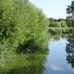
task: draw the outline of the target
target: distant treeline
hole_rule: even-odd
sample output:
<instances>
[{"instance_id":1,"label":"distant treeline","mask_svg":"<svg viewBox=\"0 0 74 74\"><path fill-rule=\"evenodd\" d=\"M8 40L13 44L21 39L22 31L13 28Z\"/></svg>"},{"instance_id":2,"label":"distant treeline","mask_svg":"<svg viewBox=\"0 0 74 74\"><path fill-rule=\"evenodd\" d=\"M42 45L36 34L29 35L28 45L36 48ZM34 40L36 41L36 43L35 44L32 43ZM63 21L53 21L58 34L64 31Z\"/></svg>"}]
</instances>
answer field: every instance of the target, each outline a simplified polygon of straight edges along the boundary
<instances>
[{"instance_id":1,"label":"distant treeline","mask_svg":"<svg viewBox=\"0 0 74 74\"><path fill-rule=\"evenodd\" d=\"M63 19L62 18L56 19L52 18L48 18L49 20L49 33L54 35L57 34L69 34L73 32L74 30L73 29L73 25L74 21L72 20L67 19L69 18Z\"/></svg>"},{"instance_id":2,"label":"distant treeline","mask_svg":"<svg viewBox=\"0 0 74 74\"><path fill-rule=\"evenodd\" d=\"M60 19L48 18L49 20L49 27L61 27L59 26L64 27L66 26L66 19L58 18Z\"/></svg>"}]
</instances>

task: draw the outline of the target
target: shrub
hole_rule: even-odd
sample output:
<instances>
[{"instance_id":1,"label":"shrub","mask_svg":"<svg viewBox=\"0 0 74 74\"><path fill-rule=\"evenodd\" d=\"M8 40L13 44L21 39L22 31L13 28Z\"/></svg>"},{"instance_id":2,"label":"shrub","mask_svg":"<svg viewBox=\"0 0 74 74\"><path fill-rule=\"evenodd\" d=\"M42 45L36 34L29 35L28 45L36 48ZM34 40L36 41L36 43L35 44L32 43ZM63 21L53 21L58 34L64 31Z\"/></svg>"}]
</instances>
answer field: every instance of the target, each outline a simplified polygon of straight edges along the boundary
<instances>
[{"instance_id":1,"label":"shrub","mask_svg":"<svg viewBox=\"0 0 74 74\"><path fill-rule=\"evenodd\" d=\"M19 47L19 44L26 44L31 48L32 44L31 46L31 43L35 44L34 43L38 44L36 45L42 48L45 48L46 46L46 45L48 38L47 39L48 35L47 36L48 32L47 34L48 30L48 21L46 17L44 16L46 15L43 15L42 11L37 8L33 5L27 0L0 0L0 44L3 45L4 45L4 44L8 46L4 49L6 52L6 49L10 51L16 51L16 48ZM28 44L26 43L28 43L30 39L31 39L35 40L33 42L31 40L30 44ZM8 55L8 52L7 53Z\"/></svg>"}]
</instances>

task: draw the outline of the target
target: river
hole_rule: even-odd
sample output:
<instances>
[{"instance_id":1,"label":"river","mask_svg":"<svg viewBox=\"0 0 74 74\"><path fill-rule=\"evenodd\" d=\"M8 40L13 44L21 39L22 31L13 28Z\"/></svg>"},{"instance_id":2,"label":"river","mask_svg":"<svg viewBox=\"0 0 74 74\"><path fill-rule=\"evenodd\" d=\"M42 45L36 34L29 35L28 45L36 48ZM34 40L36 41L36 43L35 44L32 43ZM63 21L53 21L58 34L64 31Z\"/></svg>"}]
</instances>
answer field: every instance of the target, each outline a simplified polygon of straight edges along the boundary
<instances>
[{"instance_id":1,"label":"river","mask_svg":"<svg viewBox=\"0 0 74 74\"><path fill-rule=\"evenodd\" d=\"M73 68L71 63L67 61L67 57L68 55L66 51L65 52L66 47L69 42L65 39L61 39L59 40L51 40L49 41L49 45L48 46L49 50L46 61L45 61L43 74L74 74L74 68ZM73 63L74 63L74 62L73 61Z\"/></svg>"}]
</instances>

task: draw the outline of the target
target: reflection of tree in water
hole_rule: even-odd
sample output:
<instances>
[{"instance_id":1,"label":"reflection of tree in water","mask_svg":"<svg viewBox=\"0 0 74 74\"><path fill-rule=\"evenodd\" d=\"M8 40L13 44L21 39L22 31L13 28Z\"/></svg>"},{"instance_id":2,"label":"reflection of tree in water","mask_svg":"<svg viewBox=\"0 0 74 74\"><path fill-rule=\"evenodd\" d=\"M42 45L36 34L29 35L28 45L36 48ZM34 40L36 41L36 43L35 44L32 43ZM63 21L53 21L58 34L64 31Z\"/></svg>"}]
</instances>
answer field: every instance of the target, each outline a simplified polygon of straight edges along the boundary
<instances>
[{"instance_id":1,"label":"reflection of tree in water","mask_svg":"<svg viewBox=\"0 0 74 74\"><path fill-rule=\"evenodd\" d=\"M68 54L66 58L69 64L70 63L74 69L74 36L70 37L68 39L69 42L66 46L66 51Z\"/></svg>"}]
</instances>

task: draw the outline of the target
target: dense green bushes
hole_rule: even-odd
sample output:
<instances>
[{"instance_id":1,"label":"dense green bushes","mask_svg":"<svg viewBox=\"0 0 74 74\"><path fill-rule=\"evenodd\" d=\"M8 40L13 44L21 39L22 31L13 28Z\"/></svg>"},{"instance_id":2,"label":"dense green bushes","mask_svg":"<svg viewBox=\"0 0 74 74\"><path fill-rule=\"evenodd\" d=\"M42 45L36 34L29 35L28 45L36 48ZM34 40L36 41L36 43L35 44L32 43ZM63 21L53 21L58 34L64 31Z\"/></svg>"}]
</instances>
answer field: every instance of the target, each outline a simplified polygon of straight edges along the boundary
<instances>
[{"instance_id":1,"label":"dense green bushes","mask_svg":"<svg viewBox=\"0 0 74 74\"><path fill-rule=\"evenodd\" d=\"M20 45L27 44L25 43L32 39L34 40L34 43L36 43L38 47L42 48L46 48L48 37L47 32L48 34L48 22L47 18L43 15L42 11L37 8L36 8L31 4L30 4L28 0L0 0L0 50L1 54L0 52L1 58L0 56L0 61L2 61L2 57L4 61L6 58L6 60L10 58L11 59L16 51L16 50L19 46L20 43ZM32 43L28 43L30 44ZM29 46L31 45L27 45Z\"/></svg>"}]
</instances>

